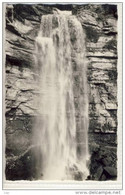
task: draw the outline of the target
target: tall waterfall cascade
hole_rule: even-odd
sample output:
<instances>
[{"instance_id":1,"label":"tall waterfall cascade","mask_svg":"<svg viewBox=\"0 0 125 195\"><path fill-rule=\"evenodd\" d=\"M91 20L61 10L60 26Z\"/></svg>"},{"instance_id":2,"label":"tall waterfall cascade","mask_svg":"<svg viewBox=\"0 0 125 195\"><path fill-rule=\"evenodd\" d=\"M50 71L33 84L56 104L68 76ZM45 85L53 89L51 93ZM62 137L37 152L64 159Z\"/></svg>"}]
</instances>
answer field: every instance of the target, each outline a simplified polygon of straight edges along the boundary
<instances>
[{"instance_id":1,"label":"tall waterfall cascade","mask_svg":"<svg viewBox=\"0 0 125 195\"><path fill-rule=\"evenodd\" d=\"M39 147L39 151L36 159L38 167L37 178L43 180L85 180L89 173L87 166L88 154L88 143L87 139L88 125L88 104L86 66L85 54L84 33L81 25L77 18L69 12L60 11L49 15L43 15L41 19L41 25L39 33L36 39L35 62L35 66L38 72L38 76L39 96L37 101L38 105L38 111L39 113L35 123L34 136L35 141ZM82 88L82 93L79 93L80 88L74 85L75 79L79 71L80 75L79 83ZM77 109L75 103L76 99L79 103L79 114L77 113ZM73 63L78 70L74 72ZM80 122L80 129L76 128ZM78 115L81 114L78 119Z\"/></svg>"}]
</instances>

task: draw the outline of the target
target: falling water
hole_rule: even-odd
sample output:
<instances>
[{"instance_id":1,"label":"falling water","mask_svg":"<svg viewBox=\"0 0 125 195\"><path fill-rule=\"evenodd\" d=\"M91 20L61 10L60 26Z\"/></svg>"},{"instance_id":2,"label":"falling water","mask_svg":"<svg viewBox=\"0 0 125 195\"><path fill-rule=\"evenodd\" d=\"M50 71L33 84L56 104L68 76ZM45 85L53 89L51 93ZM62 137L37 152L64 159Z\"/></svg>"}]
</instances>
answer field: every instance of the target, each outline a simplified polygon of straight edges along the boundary
<instances>
[{"instance_id":1,"label":"falling water","mask_svg":"<svg viewBox=\"0 0 125 195\"><path fill-rule=\"evenodd\" d=\"M39 91L38 106L39 115L35 123L35 134L34 139L37 143L39 147L39 151L36 159L38 168L37 171L37 178L47 180L73 180L77 175L81 173L83 181L88 176L88 170L86 166L86 162L88 153L87 144L87 99L86 92L87 86L85 77L86 79L86 69L83 65L83 81L82 79L84 93L83 97L85 104L81 105L82 110L84 117L84 124L81 130L84 134L83 143L81 148L83 152L82 152L79 157L77 149L78 145L76 135L77 135L76 122L76 111L74 101L74 81L72 63L72 56L74 56L78 67L84 64L84 37L82 27L76 18L67 12L60 13L55 13L51 15L46 15L42 16L40 30L37 38L36 39L36 65L38 73L39 73L38 82L40 93ZM74 32L74 43L71 36L73 30Z\"/></svg>"}]
</instances>

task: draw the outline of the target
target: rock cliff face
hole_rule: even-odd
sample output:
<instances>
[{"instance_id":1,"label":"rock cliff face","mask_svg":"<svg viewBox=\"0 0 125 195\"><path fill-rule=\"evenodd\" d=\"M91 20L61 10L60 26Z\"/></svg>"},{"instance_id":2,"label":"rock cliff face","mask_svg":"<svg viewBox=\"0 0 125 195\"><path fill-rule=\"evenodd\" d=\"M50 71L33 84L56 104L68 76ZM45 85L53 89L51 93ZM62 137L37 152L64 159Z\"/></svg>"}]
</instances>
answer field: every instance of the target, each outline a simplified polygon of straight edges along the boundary
<instances>
[{"instance_id":1,"label":"rock cliff face","mask_svg":"<svg viewBox=\"0 0 125 195\"><path fill-rule=\"evenodd\" d=\"M90 132L92 131L96 132L115 133L117 128L117 118L116 114L117 108L117 21L117 17L115 7L105 6L95 6L90 6L80 7L76 13L83 26L86 31L86 43L88 63L88 80L90 88L90 100L89 98L90 106ZM91 124L91 116L94 123L95 124ZM96 117L94 122L93 117ZM115 12L112 11L113 7Z\"/></svg>"},{"instance_id":2,"label":"rock cliff face","mask_svg":"<svg viewBox=\"0 0 125 195\"><path fill-rule=\"evenodd\" d=\"M76 14L86 32L86 56L88 60L88 72L89 94L89 136L90 150L92 153L92 162L90 166L90 171L95 179L104 180L108 178L105 173L104 167L110 165L115 173L116 177L116 159L117 131L117 7L113 5L87 5L83 6L79 6L74 8L73 13ZM102 162L103 160L107 163ZM110 158L107 157L110 156Z\"/></svg>"},{"instance_id":3,"label":"rock cliff face","mask_svg":"<svg viewBox=\"0 0 125 195\"><path fill-rule=\"evenodd\" d=\"M35 46L35 38L37 35L40 27L41 15L50 14L57 10L55 8L66 10L71 10L81 23L86 35L86 57L88 65L89 102L89 148L91 156L90 163L90 179L103 180L112 179L116 179L117 143L117 57L117 7L113 5L69 5L66 7L62 5L55 5L51 6L45 5L37 5L15 4L6 6L6 45L5 49L6 57L6 65L5 69L6 73L5 85L6 89L6 158L6 178L11 180L24 179L28 179L32 180L33 176L32 173L36 171L33 165L34 161L33 151L36 146L31 145L32 141L32 131L34 118L37 114L37 106L34 101L37 96L38 91L38 87L36 83L36 78L38 74L35 68L35 60L34 56ZM73 69L76 76L74 80L78 90L80 86L79 79L77 79L78 71L74 60L73 65ZM76 96L76 105L78 105L78 101Z\"/></svg>"}]
</instances>

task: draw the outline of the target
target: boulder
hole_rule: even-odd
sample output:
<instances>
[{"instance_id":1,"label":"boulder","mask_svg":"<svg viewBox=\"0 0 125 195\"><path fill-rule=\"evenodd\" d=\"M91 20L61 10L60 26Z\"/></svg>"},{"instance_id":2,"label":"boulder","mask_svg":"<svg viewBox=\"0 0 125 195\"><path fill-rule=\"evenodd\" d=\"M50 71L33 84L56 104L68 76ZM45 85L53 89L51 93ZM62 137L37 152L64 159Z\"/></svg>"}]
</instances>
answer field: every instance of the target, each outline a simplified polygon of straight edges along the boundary
<instances>
[{"instance_id":1,"label":"boulder","mask_svg":"<svg viewBox=\"0 0 125 195\"><path fill-rule=\"evenodd\" d=\"M104 168L105 172L111 177L117 177L117 169L115 167L107 166L105 167Z\"/></svg>"},{"instance_id":2,"label":"boulder","mask_svg":"<svg viewBox=\"0 0 125 195\"><path fill-rule=\"evenodd\" d=\"M103 173L103 167L101 166L99 167L97 168L99 169L97 169L95 174L94 175L95 180L100 180L101 177Z\"/></svg>"}]
</instances>

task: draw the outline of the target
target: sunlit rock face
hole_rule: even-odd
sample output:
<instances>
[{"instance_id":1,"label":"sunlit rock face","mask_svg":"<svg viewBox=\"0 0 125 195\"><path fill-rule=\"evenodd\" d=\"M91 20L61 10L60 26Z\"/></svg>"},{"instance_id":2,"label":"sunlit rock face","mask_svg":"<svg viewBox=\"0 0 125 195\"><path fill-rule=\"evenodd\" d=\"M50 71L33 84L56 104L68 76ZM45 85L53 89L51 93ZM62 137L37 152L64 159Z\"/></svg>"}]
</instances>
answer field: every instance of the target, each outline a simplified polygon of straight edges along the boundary
<instances>
[{"instance_id":1,"label":"sunlit rock face","mask_svg":"<svg viewBox=\"0 0 125 195\"><path fill-rule=\"evenodd\" d=\"M68 28L67 32L69 33L71 48L67 52L68 63L71 62L72 76L69 73L70 82L72 79L74 104L75 115L76 137L77 148L76 153L82 156L83 147L81 146L85 136L82 130L84 127L83 115L85 111L84 102L84 86L81 82L86 83L83 76L84 74L84 63L88 66L87 76L88 92L88 105L89 115L87 124L89 127L88 142L91 159L90 160L90 179L103 180L111 179L116 177L116 150L117 140L116 136L117 130L117 6L113 5L77 5L61 6L55 5L51 6L45 5L23 5L15 4L6 8L6 65L5 69L6 101L6 155L7 159L6 168L6 178L12 180L28 179L32 180L37 177L38 170L35 162L38 156L34 155L35 151L40 154L40 148L38 147L37 140L35 144L33 138L35 130L36 118L40 112L39 111L38 97L40 97L39 84L40 76L39 61L36 62L36 55L40 55L36 51L36 42L37 37L43 37L39 35L41 23L41 16L52 15L56 15L53 19L53 23L48 25L48 35L52 24L55 30L53 33L53 41L57 47L59 43L59 32L60 32L58 19L60 10L69 10L75 17L69 20L68 21ZM79 48L83 41L85 46L82 46L84 57L83 55L84 60L82 61L77 58ZM78 24L78 19L83 28L84 36L81 41L79 28L76 28L76 20ZM112 176L109 168L104 169L105 166L113 167L114 169L115 176ZM82 180L81 173L73 177L78 180ZM41 179L43 179L43 173L41 173ZM112 155L110 149L112 146ZM58 54L57 57L62 54ZM36 63L38 66L36 69ZM38 162L38 167L40 166Z\"/></svg>"}]
</instances>

